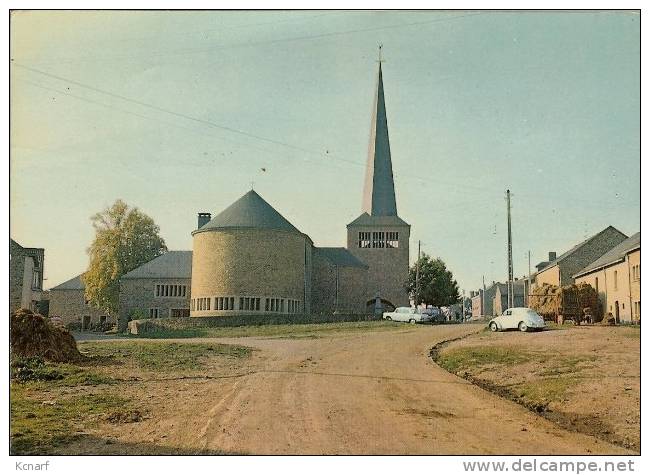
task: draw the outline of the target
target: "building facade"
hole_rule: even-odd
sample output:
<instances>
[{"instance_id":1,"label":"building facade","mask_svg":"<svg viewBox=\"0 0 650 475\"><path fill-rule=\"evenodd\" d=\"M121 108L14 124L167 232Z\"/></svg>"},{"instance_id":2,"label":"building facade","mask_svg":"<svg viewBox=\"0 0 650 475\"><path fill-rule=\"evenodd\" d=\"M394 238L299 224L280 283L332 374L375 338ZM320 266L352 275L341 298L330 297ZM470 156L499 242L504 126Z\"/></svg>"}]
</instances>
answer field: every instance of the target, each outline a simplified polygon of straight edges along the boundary
<instances>
[{"instance_id":1,"label":"building facade","mask_svg":"<svg viewBox=\"0 0 650 475\"><path fill-rule=\"evenodd\" d=\"M52 317L60 317L65 325L78 324L81 329L85 330L93 327L97 324L106 325L117 323L114 317L111 317L108 311L99 309L89 304L85 297L85 286L82 279L82 274L81 274L49 290L49 315Z\"/></svg>"},{"instance_id":2,"label":"building facade","mask_svg":"<svg viewBox=\"0 0 650 475\"><path fill-rule=\"evenodd\" d=\"M493 301L493 315L501 315L508 307L508 285L497 283L495 286L495 293ZM514 280L513 285L514 294L513 301L513 307L525 307L525 300L526 286L524 280Z\"/></svg>"},{"instance_id":3,"label":"building facade","mask_svg":"<svg viewBox=\"0 0 650 475\"><path fill-rule=\"evenodd\" d=\"M609 226L602 231L579 244L550 262L541 263L537 265L538 271L536 275L536 285L540 286L544 284L548 284L558 286L564 286L574 283L574 275L604 254L625 240L627 236L612 226Z\"/></svg>"},{"instance_id":4,"label":"building facade","mask_svg":"<svg viewBox=\"0 0 650 475\"><path fill-rule=\"evenodd\" d=\"M120 280L119 303L119 328L124 330L129 320L149 318L176 317L189 317L191 280L192 251L169 251L124 275Z\"/></svg>"},{"instance_id":5,"label":"building facade","mask_svg":"<svg viewBox=\"0 0 650 475\"><path fill-rule=\"evenodd\" d=\"M596 290L603 315L611 313L617 322L640 323L641 296L640 291L640 233L636 233L594 261L574 275L576 283L587 283Z\"/></svg>"},{"instance_id":6,"label":"building facade","mask_svg":"<svg viewBox=\"0 0 650 475\"><path fill-rule=\"evenodd\" d=\"M34 311L38 311L43 289L44 255L44 249L40 248L25 248L12 239L10 239L9 274L9 312L11 313L21 308L26 308Z\"/></svg>"}]
</instances>

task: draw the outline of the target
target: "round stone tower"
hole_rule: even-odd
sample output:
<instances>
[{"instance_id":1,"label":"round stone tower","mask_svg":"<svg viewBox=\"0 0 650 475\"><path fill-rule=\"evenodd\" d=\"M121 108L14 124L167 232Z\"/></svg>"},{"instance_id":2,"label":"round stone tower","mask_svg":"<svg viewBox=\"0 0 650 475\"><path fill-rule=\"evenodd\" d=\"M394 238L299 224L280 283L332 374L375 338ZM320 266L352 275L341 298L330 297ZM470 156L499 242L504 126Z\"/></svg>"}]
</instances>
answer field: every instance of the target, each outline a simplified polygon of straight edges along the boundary
<instances>
[{"instance_id":1,"label":"round stone tower","mask_svg":"<svg viewBox=\"0 0 650 475\"><path fill-rule=\"evenodd\" d=\"M195 317L220 316L240 314L293 314L310 312L311 288L311 258L312 242L255 192L251 190L225 210L207 223L203 213L203 221L198 229L193 232L193 247L190 316Z\"/></svg>"}]
</instances>

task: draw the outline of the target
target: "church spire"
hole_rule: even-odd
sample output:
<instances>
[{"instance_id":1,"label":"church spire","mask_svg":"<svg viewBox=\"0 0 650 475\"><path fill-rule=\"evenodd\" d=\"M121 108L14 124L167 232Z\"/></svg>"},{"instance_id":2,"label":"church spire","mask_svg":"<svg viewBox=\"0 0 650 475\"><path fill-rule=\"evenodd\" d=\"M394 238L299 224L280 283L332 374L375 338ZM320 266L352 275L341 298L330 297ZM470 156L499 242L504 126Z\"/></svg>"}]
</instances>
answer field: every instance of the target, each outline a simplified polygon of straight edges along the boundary
<instances>
[{"instance_id":1,"label":"church spire","mask_svg":"<svg viewBox=\"0 0 650 475\"><path fill-rule=\"evenodd\" d=\"M381 50L383 46L379 45L379 64L377 86L371 122L371 127L362 209L372 216L397 216L395 194L386 113L382 75L382 57Z\"/></svg>"}]
</instances>

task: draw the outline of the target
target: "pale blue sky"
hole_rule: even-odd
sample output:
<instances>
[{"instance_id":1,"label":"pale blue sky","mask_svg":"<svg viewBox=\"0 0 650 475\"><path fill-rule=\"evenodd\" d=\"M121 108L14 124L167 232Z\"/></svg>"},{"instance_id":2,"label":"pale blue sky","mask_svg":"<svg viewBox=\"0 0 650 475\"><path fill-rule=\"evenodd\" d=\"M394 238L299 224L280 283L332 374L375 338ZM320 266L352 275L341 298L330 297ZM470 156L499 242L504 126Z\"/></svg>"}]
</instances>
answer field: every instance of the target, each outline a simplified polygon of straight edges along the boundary
<instances>
[{"instance_id":1,"label":"pale blue sky","mask_svg":"<svg viewBox=\"0 0 650 475\"><path fill-rule=\"evenodd\" d=\"M198 211L217 213L247 191L254 180L256 190L319 246L345 246L346 224L359 215L376 70L377 44L384 44L384 82L399 215L412 225L411 254L414 259L421 238L424 251L444 259L464 289L478 288L483 274L488 282L507 278L505 188L513 190L514 274L528 273L527 251L531 249L533 266L552 249L559 253L610 224L629 235L640 229L640 71L639 16L631 13L391 12L312 12L23 12L12 15L12 52L11 236L23 245L46 248L46 289L84 271L93 231L88 217L120 198L155 218L170 249L189 249ZM117 97L133 99L157 109Z\"/></svg>"}]
</instances>

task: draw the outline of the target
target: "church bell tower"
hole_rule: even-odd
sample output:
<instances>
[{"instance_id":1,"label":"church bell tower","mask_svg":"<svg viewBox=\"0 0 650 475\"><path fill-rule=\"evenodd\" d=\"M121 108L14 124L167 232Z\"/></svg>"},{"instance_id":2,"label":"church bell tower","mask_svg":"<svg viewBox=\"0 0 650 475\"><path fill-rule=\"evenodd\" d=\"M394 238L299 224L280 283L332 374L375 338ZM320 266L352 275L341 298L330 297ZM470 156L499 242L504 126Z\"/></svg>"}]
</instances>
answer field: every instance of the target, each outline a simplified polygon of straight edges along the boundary
<instances>
[{"instance_id":1,"label":"church bell tower","mask_svg":"<svg viewBox=\"0 0 650 475\"><path fill-rule=\"evenodd\" d=\"M377 84L373 108L361 215L347 226L347 247L350 252L368 265L367 305L370 310L374 308L376 297L380 298L384 308L403 306L409 306L409 298L405 286L408 276L410 226L398 216L397 210L383 85L381 47L380 48Z\"/></svg>"}]
</instances>

